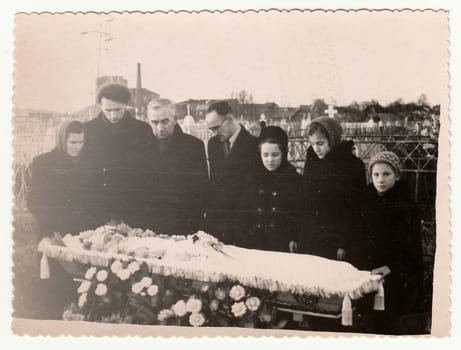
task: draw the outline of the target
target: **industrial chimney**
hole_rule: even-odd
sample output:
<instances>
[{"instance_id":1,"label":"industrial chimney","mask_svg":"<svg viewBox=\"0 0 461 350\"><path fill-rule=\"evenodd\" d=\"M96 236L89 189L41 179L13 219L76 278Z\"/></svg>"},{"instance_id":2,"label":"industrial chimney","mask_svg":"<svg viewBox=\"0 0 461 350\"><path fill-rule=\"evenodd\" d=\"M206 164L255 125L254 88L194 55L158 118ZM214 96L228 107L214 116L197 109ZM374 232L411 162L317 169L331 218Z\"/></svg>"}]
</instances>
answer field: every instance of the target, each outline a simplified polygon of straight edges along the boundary
<instances>
[{"instance_id":1,"label":"industrial chimney","mask_svg":"<svg viewBox=\"0 0 461 350\"><path fill-rule=\"evenodd\" d=\"M137 66L137 81L135 95L135 103L136 115L138 119L144 119L143 110L143 105L144 105L142 89L141 76L141 65L138 61Z\"/></svg>"}]
</instances>

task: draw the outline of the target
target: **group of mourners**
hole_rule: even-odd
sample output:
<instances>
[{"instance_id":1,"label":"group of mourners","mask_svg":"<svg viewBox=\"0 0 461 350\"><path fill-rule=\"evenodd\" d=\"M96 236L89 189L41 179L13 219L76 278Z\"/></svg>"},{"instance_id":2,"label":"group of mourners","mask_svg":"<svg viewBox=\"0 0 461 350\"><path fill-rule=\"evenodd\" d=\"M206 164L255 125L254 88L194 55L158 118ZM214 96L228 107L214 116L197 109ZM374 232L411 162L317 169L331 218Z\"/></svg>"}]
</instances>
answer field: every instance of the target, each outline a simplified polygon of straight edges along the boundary
<instances>
[{"instance_id":1,"label":"group of mourners","mask_svg":"<svg viewBox=\"0 0 461 350\"><path fill-rule=\"evenodd\" d=\"M120 84L108 84L98 90L97 101L102 110L97 117L85 123L75 120L66 120L58 128L55 148L50 152L37 156L31 164L31 179L27 199L28 207L37 219L42 236L50 236L54 232L74 234L106 224L123 222L133 227L148 229L160 234L190 234L202 229L225 243L246 248L316 255L331 259L348 261L357 267L385 275L386 312L378 320L380 330L398 333L400 316L416 310L421 306L422 284L421 232L419 215L405 183L401 179L400 159L392 152L380 152L369 161L368 170L371 183L367 186L365 164L352 153L353 142L342 139L341 125L334 119L325 116L313 120L308 129L309 146L302 176L288 160L288 135L278 126L265 126L256 138L234 119L230 105L225 100L210 104L206 116L207 127L213 135L207 143L183 132L177 121L174 104L165 98L150 101L147 108L148 123L137 119L127 109L131 97L129 89Z\"/></svg>"}]
</instances>

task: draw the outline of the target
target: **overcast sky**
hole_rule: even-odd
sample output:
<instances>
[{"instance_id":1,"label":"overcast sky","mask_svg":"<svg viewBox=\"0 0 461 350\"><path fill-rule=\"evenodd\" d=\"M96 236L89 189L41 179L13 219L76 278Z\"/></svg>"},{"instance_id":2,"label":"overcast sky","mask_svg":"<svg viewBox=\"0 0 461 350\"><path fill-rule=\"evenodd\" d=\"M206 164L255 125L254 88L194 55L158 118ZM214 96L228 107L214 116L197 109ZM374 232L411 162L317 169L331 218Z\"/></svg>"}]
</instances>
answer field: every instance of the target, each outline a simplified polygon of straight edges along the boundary
<instances>
[{"instance_id":1,"label":"overcast sky","mask_svg":"<svg viewBox=\"0 0 461 350\"><path fill-rule=\"evenodd\" d=\"M447 15L443 12L357 13L288 12L282 13L273 11L268 13L180 14L47 15L17 15L16 22L15 106L21 108L33 108L71 112L77 111L93 103L95 94L95 80L99 70L99 75L120 75L126 77L131 88L136 86L136 62L142 63L142 85L176 102L192 98L228 98L232 92L244 89L251 92L256 102L273 101L283 106L294 106L311 103L316 97L340 104L375 99L384 104L400 98L407 102L414 101L424 92L431 104L439 104L447 87L448 37Z\"/></svg>"}]
</instances>

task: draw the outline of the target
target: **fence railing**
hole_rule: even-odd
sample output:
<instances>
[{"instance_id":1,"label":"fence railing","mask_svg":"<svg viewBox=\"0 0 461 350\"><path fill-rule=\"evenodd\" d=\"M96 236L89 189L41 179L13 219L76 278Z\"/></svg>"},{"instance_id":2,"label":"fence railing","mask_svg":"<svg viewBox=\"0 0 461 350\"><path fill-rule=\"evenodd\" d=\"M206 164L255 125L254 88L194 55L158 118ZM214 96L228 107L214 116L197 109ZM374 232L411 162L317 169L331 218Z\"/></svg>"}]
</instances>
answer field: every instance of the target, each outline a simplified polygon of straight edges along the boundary
<instances>
[{"instance_id":1,"label":"fence railing","mask_svg":"<svg viewBox=\"0 0 461 350\"><path fill-rule=\"evenodd\" d=\"M418 202L422 201L432 203L435 196L438 145L434 138L418 136L401 128L394 135L377 129L367 133L358 133L356 129L344 128L345 137L354 141L356 154L367 165L371 157L381 151L385 150L394 152L400 157L402 164L402 171L413 190L414 199ZM15 145L15 157L14 166L16 175L15 194L20 197L24 195L26 183L25 179L29 174L28 166L30 161L42 147L30 147L30 145ZM288 160L302 173L304 167L305 157L309 144L305 130L293 129L289 131ZM206 142L210 135L205 123L197 123L194 127L192 134ZM259 135L259 126L248 129L254 135Z\"/></svg>"},{"instance_id":2,"label":"fence railing","mask_svg":"<svg viewBox=\"0 0 461 350\"><path fill-rule=\"evenodd\" d=\"M430 138L425 138L408 135L369 135L365 136L357 136L353 138L355 150L355 154L364 161L366 168L370 159L377 153L383 151L390 151L395 153L400 158L402 166L402 177L409 183L415 201L419 203L426 203L430 205L435 201L438 148L436 141ZM305 158L309 143L307 137L293 137L289 138L288 157L289 161L302 173L304 166Z\"/></svg>"},{"instance_id":3,"label":"fence railing","mask_svg":"<svg viewBox=\"0 0 461 350\"><path fill-rule=\"evenodd\" d=\"M377 153L383 151L390 151L395 153L401 159L403 172L436 172L437 160L437 144L433 139L410 136L396 135L370 135L366 136L359 136L352 138L355 145L355 154L359 157L367 164L370 159ZM288 157L295 164L304 163L306 154L309 144L307 137L289 137Z\"/></svg>"}]
</instances>

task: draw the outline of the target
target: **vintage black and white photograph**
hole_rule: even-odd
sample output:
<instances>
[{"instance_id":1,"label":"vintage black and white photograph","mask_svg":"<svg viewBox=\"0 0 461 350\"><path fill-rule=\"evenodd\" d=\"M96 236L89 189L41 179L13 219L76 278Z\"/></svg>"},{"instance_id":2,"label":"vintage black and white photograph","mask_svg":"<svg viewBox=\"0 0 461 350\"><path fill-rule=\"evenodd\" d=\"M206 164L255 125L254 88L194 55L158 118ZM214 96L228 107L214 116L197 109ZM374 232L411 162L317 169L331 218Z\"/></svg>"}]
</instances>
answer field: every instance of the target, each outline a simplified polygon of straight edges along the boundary
<instances>
[{"instance_id":1,"label":"vintage black and white photograph","mask_svg":"<svg viewBox=\"0 0 461 350\"><path fill-rule=\"evenodd\" d=\"M434 311L448 316L448 305L436 303L434 268L439 258L448 259L448 185L440 170L448 166L448 15L446 11L272 11L196 12L18 13L15 17L13 140L13 321L19 334L35 334L20 327L50 324L62 330L71 325L90 331L102 327L114 333L128 324L167 335L170 329L190 328L211 336L213 330L239 329L264 335L329 333L393 335L431 335L447 328L434 323Z\"/></svg>"}]
</instances>

